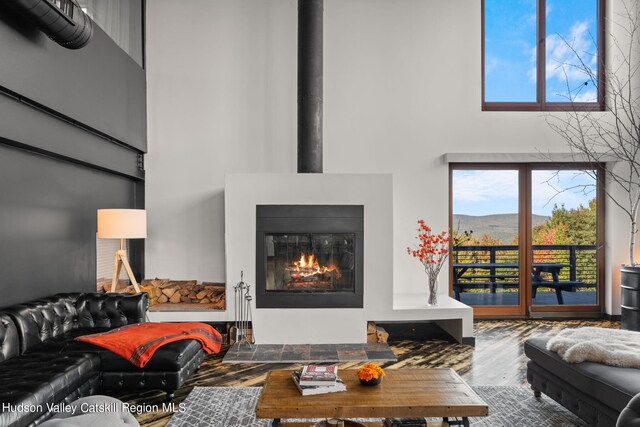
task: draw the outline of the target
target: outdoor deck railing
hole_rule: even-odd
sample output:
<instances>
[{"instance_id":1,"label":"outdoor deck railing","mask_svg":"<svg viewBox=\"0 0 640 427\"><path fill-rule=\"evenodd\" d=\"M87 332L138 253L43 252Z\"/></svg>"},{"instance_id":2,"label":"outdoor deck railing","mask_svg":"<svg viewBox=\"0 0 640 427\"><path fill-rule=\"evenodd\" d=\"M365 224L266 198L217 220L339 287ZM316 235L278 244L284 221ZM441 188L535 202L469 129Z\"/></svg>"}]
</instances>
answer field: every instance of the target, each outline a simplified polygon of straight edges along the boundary
<instances>
[{"instance_id":1,"label":"outdoor deck railing","mask_svg":"<svg viewBox=\"0 0 640 427\"><path fill-rule=\"evenodd\" d=\"M584 283L584 286L595 286L597 282L596 251L596 245L533 245L533 263L559 263L568 265L560 271L559 280L564 281L578 281ZM518 263L518 245L477 245L475 246L458 246L453 248L452 258L453 264L475 264ZM459 280L468 283L480 283L487 279L473 276L482 276L482 270L470 268ZM497 269L502 274L517 278L518 268L489 268L489 274L495 277ZM512 279L496 279L496 282L514 280ZM485 275L488 269L484 269Z\"/></svg>"}]
</instances>

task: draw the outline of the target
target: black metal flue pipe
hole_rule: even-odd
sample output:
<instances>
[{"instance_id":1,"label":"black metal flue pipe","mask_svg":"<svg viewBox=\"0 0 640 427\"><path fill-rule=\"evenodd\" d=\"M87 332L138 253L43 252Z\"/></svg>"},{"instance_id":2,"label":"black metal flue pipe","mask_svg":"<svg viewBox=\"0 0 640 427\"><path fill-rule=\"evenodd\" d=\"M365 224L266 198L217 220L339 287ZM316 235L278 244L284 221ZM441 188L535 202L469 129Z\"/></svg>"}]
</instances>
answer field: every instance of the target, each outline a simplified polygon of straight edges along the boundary
<instances>
[{"instance_id":1,"label":"black metal flue pipe","mask_svg":"<svg viewBox=\"0 0 640 427\"><path fill-rule=\"evenodd\" d=\"M322 127L323 109L323 0L298 0L298 131L298 161L297 165L298 173L322 173L323 169Z\"/></svg>"}]
</instances>

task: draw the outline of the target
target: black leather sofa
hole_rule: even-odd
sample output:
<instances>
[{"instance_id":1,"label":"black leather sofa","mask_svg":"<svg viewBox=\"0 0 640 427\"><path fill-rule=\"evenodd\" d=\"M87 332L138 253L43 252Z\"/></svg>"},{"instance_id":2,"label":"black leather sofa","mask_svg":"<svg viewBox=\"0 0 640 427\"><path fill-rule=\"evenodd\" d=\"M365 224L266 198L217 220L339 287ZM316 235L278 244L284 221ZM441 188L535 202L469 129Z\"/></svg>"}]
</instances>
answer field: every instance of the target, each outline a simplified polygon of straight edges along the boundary
<instances>
[{"instance_id":1,"label":"black leather sofa","mask_svg":"<svg viewBox=\"0 0 640 427\"><path fill-rule=\"evenodd\" d=\"M91 344L74 341L75 337L104 331L130 324L144 322L148 304L147 293L134 294L75 293L71 294L61 294L5 308L0 310L0 426L22 426L40 422L49 417L47 404L67 403L102 390L139 390L160 389L166 391L168 398L197 370L205 355L200 343L195 340L184 340L167 344L158 350L144 368L140 369L114 353Z\"/></svg>"},{"instance_id":2,"label":"black leather sofa","mask_svg":"<svg viewBox=\"0 0 640 427\"><path fill-rule=\"evenodd\" d=\"M614 367L598 363L588 362L571 364L566 362L555 353L545 349L549 337L530 338L524 345L524 351L529 360L527 366L527 379L536 394L544 393L594 427L615 427L617 422L619 426L636 425L627 423L632 415L628 409L624 418L619 421L620 414L631 399L640 392L640 369Z\"/></svg>"}]
</instances>

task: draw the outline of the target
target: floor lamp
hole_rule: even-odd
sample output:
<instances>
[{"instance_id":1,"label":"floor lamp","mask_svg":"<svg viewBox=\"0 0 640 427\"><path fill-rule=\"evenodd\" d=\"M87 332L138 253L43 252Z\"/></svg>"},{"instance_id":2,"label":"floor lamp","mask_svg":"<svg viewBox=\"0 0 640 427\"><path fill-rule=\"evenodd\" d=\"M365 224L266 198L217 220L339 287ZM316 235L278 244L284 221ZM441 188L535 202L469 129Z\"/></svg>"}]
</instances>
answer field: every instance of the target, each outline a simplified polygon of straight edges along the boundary
<instances>
[{"instance_id":1,"label":"floor lamp","mask_svg":"<svg viewBox=\"0 0 640 427\"><path fill-rule=\"evenodd\" d=\"M137 293L141 291L135 278L127 258L127 252L125 248L125 239L146 239L147 227L146 211L141 209L99 209L97 212L97 237L101 239L120 239L120 249L116 252L113 277L112 281L111 292L115 292L117 287L122 267L124 268Z\"/></svg>"}]
</instances>

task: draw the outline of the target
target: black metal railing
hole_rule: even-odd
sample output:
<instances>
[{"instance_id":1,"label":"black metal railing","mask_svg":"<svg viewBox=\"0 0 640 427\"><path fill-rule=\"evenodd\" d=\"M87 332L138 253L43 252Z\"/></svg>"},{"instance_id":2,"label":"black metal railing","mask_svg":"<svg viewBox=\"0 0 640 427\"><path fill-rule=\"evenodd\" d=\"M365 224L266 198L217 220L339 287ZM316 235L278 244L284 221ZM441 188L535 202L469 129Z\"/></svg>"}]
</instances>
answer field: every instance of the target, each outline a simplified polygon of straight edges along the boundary
<instances>
[{"instance_id":1,"label":"black metal railing","mask_svg":"<svg viewBox=\"0 0 640 427\"><path fill-rule=\"evenodd\" d=\"M496 283L517 281L518 268L512 266L519 263L519 247L515 245L477 245L475 246L458 246L453 249L452 258L453 264L511 264L511 267L495 267L479 269L468 268L458 280L466 283L483 283L487 274L495 278ZM557 263L567 265L559 272L559 280L563 281L582 282L586 288L596 286L597 280L596 245L533 245L533 263Z\"/></svg>"}]
</instances>

